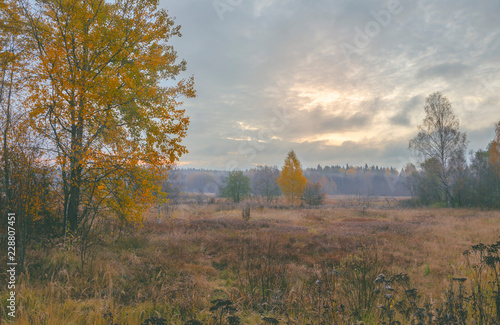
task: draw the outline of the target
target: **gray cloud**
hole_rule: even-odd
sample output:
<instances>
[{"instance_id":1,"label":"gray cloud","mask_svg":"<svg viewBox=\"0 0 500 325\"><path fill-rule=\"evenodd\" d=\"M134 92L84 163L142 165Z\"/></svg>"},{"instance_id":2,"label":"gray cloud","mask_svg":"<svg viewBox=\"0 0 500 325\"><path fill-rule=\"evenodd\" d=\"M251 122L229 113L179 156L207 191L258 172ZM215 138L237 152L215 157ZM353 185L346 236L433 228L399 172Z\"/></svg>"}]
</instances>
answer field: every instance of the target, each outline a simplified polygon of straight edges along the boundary
<instances>
[{"instance_id":1,"label":"gray cloud","mask_svg":"<svg viewBox=\"0 0 500 325\"><path fill-rule=\"evenodd\" d=\"M407 102L402 103L402 107L398 110L397 114L390 118L391 122L397 125L410 126L411 120L411 114L417 109L423 107L424 101L424 97L421 95L417 95L410 98Z\"/></svg>"},{"instance_id":2,"label":"gray cloud","mask_svg":"<svg viewBox=\"0 0 500 325\"><path fill-rule=\"evenodd\" d=\"M327 110L318 107L310 111L300 111L295 114L294 115L289 126L280 134L286 138L292 138L312 136L330 133L353 130L361 130L370 124L373 117L369 112L357 112L351 115L337 114L329 114Z\"/></svg>"},{"instance_id":3,"label":"gray cloud","mask_svg":"<svg viewBox=\"0 0 500 325\"><path fill-rule=\"evenodd\" d=\"M500 1L489 0L478 3L463 0L431 1L400 0L401 12L391 16L389 23L371 38L363 50L346 57L341 44L353 44L358 30L363 30L375 20L373 13L387 10L387 1L336 0L303 1L299 0L243 1L224 14L224 21L220 20L211 0L162 0L162 4L182 27L183 37L172 42L179 55L188 61L187 77L194 73L198 97L185 103L186 110L191 119L191 125L184 143L191 152L180 160L189 166L224 168L229 161L237 161L241 169L257 164L281 165L288 150L295 148L298 156L313 165L336 163L394 165L400 157L408 156L407 142L423 119L424 98L438 89L448 96L464 127L470 134L491 128L492 121L500 120L498 112L500 31L496 16L500 10ZM287 123L273 131L270 126L276 117L273 109L288 110ZM476 149L487 145L487 132L471 141L470 147ZM264 139L258 149L250 150L263 133L274 137ZM325 139L331 133L332 140Z\"/></svg>"},{"instance_id":4,"label":"gray cloud","mask_svg":"<svg viewBox=\"0 0 500 325\"><path fill-rule=\"evenodd\" d=\"M475 129L469 129L465 128L469 142L469 147L485 150L490 142L494 139L495 135L495 127L493 122L488 126L483 128Z\"/></svg>"},{"instance_id":5,"label":"gray cloud","mask_svg":"<svg viewBox=\"0 0 500 325\"><path fill-rule=\"evenodd\" d=\"M416 77L419 79L429 79L433 78L438 77L451 80L462 77L467 73L471 71L473 68L465 64L458 62L453 63L443 63L429 67L420 69L417 73Z\"/></svg>"}]
</instances>

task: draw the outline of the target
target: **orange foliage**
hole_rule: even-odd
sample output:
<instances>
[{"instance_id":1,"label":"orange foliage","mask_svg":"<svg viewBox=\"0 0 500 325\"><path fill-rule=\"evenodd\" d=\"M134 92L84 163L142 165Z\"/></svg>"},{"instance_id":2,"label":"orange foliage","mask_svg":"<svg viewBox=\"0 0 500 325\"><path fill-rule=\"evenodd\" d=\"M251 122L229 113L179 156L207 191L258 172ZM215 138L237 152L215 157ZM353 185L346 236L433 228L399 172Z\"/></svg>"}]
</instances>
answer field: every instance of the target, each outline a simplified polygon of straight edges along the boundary
<instances>
[{"instance_id":1,"label":"orange foliage","mask_svg":"<svg viewBox=\"0 0 500 325\"><path fill-rule=\"evenodd\" d=\"M172 79L185 69L186 62L178 62L176 53L167 41L172 37L180 35L179 29L165 11L158 9L158 1L138 0L99 1L89 0L48 0L37 2L36 6L23 8L26 36L30 43L34 56L30 69L29 96L27 102L33 127L49 141L49 149L53 152L62 173L65 211L72 229L76 229L79 220L89 211L95 211L98 205L103 204L125 220L139 223L144 207L153 202L166 167L188 151L181 143L186 134L189 121L184 110L179 108L182 103L178 98L195 96L192 78L163 86L165 80Z\"/></svg>"},{"instance_id":2,"label":"orange foliage","mask_svg":"<svg viewBox=\"0 0 500 325\"><path fill-rule=\"evenodd\" d=\"M357 172L355 168L351 167L346 171L346 173L348 176L352 176L356 175Z\"/></svg>"},{"instance_id":3,"label":"orange foliage","mask_svg":"<svg viewBox=\"0 0 500 325\"><path fill-rule=\"evenodd\" d=\"M296 202L300 201L305 188L307 183L307 180L303 173L300 161L297 158L294 151L292 149L288 154L283 168L277 180L277 182L281 189L285 197L292 205Z\"/></svg>"}]
</instances>

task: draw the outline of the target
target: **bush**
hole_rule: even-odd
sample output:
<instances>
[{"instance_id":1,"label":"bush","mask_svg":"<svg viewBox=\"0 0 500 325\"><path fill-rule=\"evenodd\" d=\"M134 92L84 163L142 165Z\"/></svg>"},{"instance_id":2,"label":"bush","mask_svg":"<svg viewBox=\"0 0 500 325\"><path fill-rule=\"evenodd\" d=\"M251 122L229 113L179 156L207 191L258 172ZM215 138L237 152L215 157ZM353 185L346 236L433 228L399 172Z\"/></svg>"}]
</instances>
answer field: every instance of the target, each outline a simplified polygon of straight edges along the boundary
<instances>
[{"instance_id":1,"label":"bush","mask_svg":"<svg viewBox=\"0 0 500 325\"><path fill-rule=\"evenodd\" d=\"M324 201L325 195L322 191L322 186L319 182L313 184L308 182L303 193L302 199L309 205L322 205Z\"/></svg>"}]
</instances>

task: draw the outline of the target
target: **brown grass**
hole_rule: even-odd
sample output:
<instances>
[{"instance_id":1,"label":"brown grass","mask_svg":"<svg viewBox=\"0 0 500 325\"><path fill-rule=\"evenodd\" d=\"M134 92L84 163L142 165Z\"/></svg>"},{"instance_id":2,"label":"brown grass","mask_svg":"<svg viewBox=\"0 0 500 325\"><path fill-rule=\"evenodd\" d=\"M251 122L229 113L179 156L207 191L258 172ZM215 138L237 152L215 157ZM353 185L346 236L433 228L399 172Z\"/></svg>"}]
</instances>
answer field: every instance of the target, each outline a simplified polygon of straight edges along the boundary
<instances>
[{"instance_id":1,"label":"brown grass","mask_svg":"<svg viewBox=\"0 0 500 325\"><path fill-rule=\"evenodd\" d=\"M178 206L158 223L155 212L146 217L143 228L120 233L116 225L108 224L101 234L101 243L94 252L94 262L82 271L80 267L76 249L70 245L63 247L59 245L45 251L35 245L29 250L27 260L28 272L19 278L17 324L139 324L151 315L159 315L168 319L168 324L182 324L192 318L202 319L210 325L210 301L216 298L232 299L244 324L258 324L263 314L285 319L284 313L295 313L298 319L308 320L320 317L315 309L294 309L293 299L304 299L314 304L314 283L320 276L320 267L325 260L338 268L346 257L366 249L377 258L377 268L392 273L405 272L426 298L439 299L448 286L450 274L464 276L465 264L462 252L478 242L494 243L500 234L500 212L463 209L417 209L407 210L374 208L365 210L329 207L313 209L286 209L252 208L250 221L242 221L240 208L232 207L222 209L216 205ZM267 262L278 263L273 270L286 272L286 284L271 283L270 295L265 294L265 305L248 288L252 270L265 277L263 266ZM286 297L275 297L281 285L286 287ZM268 261L264 257L270 243L274 245ZM253 260L252 265L242 266L242 258ZM4 305L1 318L6 319ZM6 296L4 291L1 296L3 302Z\"/></svg>"}]
</instances>

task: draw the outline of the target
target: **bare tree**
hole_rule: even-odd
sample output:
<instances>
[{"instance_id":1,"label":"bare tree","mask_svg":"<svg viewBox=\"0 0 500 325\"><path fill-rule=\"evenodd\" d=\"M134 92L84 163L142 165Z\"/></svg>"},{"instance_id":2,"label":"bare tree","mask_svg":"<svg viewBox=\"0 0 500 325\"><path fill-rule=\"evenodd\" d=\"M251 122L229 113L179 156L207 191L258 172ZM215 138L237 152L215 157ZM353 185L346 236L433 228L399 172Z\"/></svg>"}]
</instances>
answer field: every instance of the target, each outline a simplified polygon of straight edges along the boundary
<instances>
[{"instance_id":1,"label":"bare tree","mask_svg":"<svg viewBox=\"0 0 500 325\"><path fill-rule=\"evenodd\" d=\"M451 160L460 152L465 151L467 143L466 133L459 132L459 121L456 115L453 113L451 104L448 99L441 92L435 92L427 97L425 108L426 116L419 128L419 132L416 137L410 140L408 148L412 149L426 160L432 158L436 159L439 163L440 167L440 173L439 177L440 181L441 189L444 193L448 207L450 206L450 174L451 170L450 165Z\"/></svg>"},{"instance_id":2,"label":"bare tree","mask_svg":"<svg viewBox=\"0 0 500 325\"><path fill-rule=\"evenodd\" d=\"M169 203L177 203L179 199L181 193L182 185L183 180L181 178L181 174L178 168L174 166L168 170L168 179L163 180L162 187L162 192L167 193L166 197Z\"/></svg>"},{"instance_id":3,"label":"bare tree","mask_svg":"<svg viewBox=\"0 0 500 325\"><path fill-rule=\"evenodd\" d=\"M251 186L253 194L260 196L269 204L275 200L281 195L281 191L277 183L277 179L280 173L279 169L276 167L263 166L259 166L258 168L252 171L251 182Z\"/></svg>"}]
</instances>

